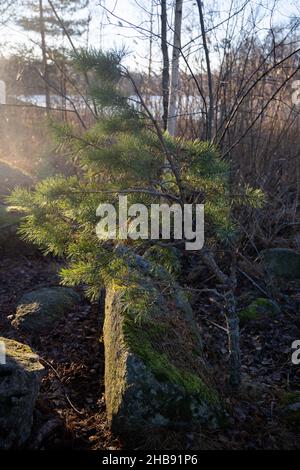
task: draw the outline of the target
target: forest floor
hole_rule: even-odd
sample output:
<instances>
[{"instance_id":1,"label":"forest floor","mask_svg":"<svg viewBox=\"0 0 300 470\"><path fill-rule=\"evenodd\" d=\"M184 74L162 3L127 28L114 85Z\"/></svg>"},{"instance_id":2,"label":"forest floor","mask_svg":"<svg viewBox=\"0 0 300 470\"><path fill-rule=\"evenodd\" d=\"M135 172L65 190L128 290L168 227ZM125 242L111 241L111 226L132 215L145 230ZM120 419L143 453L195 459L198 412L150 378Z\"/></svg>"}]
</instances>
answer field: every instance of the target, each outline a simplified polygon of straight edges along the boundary
<instances>
[{"instance_id":1,"label":"forest floor","mask_svg":"<svg viewBox=\"0 0 300 470\"><path fill-rule=\"evenodd\" d=\"M234 394L227 386L228 376L228 341L226 329L226 321L219 303L220 299L211 294L203 292L195 303L194 307L201 330L207 363L211 365L217 386L225 397L228 415L227 423L223 430L210 434L210 439L215 442L218 448L227 449L271 449L300 449L300 416L298 412L293 415L286 411L289 401L295 397L300 401L300 367L292 363L292 342L300 338L300 296L299 283L291 284L281 295L281 312L275 318L268 316L240 324L241 357L242 361L242 384L238 392ZM253 286L239 278L237 295L249 294ZM256 297L262 297L261 293L256 292ZM210 288L214 288L213 282Z\"/></svg>"},{"instance_id":2,"label":"forest floor","mask_svg":"<svg viewBox=\"0 0 300 470\"><path fill-rule=\"evenodd\" d=\"M57 261L34 252L29 255L3 256L0 263L0 327L1 335L29 344L38 355L47 372L42 382L41 389L35 412L33 434L28 446L32 448L39 448L42 440L42 449L115 449L120 447L120 442L110 434L106 426L105 404L103 398L104 387L103 382L103 347L101 343L101 322L98 305L91 305L85 300L60 321L50 333L40 334L39 338L23 334L11 327L10 321L15 312L17 302L23 294L32 290L59 284L58 270L61 266Z\"/></svg>"},{"instance_id":3,"label":"forest floor","mask_svg":"<svg viewBox=\"0 0 300 470\"><path fill-rule=\"evenodd\" d=\"M36 407L32 437L28 445L30 448L61 449L146 449L291 449L300 448L300 436L299 421L287 420L283 408L284 396L300 388L300 369L291 363L291 343L296 339L300 339L299 289L292 285L285 293L291 301L275 320L248 321L241 329L241 341L243 372L248 378L239 392L233 396L226 387L228 351L225 319L221 317L217 299L210 293L203 293L193 300L202 333L206 358L216 379L216 383L225 396L225 402L228 413L226 427L217 431L193 432L155 431L139 442L134 435L122 442L108 431L106 423L103 376L103 347L101 343L101 320L98 304L91 305L85 300L65 317L60 322L50 334L41 334L38 338L22 334L11 327L10 321L19 299L24 293L37 288L59 284L59 262L33 252L28 255L21 247L16 255L2 253L0 267L0 327L1 335L22 341L30 345L39 355L47 373L42 382L41 393ZM250 288L241 284L241 290Z\"/></svg>"}]
</instances>

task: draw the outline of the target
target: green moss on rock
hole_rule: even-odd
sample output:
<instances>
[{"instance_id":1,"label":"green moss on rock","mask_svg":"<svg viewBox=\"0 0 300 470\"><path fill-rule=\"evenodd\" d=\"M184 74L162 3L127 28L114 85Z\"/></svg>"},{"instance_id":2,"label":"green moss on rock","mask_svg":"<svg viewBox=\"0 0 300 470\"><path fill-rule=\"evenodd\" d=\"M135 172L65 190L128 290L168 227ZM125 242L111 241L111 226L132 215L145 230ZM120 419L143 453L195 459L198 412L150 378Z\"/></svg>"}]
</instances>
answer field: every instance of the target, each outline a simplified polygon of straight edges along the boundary
<instances>
[{"instance_id":1,"label":"green moss on rock","mask_svg":"<svg viewBox=\"0 0 300 470\"><path fill-rule=\"evenodd\" d=\"M281 398L281 404L285 406L288 405L294 404L295 403L300 402L300 391L284 391Z\"/></svg>"},{"instance_id":2,"label":"green moss on rock","mask_svg":"<svg viewBox=\"0 0 300 470\"><path fill-rule=\"evenodd\" d=\"M204 425L215 427L219 422L222 405L203 363L200 336L190 307L182 291L167 274L163 277L163 270L155 271L145 269L138 277L107 286L106 309L104 329L105 361L105 383L108 418L111 427L119 432L126 431L132 428L155 426L185 426L190 427Z\"/></svg>"},{"instance_id":3,"label":"green moss on rock","mask_svg":"<svg viewBox=\"0 0 300 470\"><path fill-rule=\"evenodd\" d=\"M266 316L275 316L280 313L280 309L278 305L273 301L269 299L263 298L258 298L252 302L249 306L243 309L239 313L239 317L241 321L258 320Z\"/></svg>"},{"instance_id":4,"label":"green moss on rock","mask_svg":"<svg viewBox=\"0 0 300 470\"><path fill-rule=\"evenodd\" d=\"M171 360L163 350L164 340L170 332L166 324L161 324L157 321L147 322L139 324L129 317L124 322L124 337L126 342L137 356L141 358L150 369L158 380L171 383L181 388L187 393L198 395L202 397L209 402L218 403L218 397L215 391L209 387L205 385L201 378L195 373L184 370L172 364ZM194 348L194 355L196 350Z\"/></svg>"}]
</instances>

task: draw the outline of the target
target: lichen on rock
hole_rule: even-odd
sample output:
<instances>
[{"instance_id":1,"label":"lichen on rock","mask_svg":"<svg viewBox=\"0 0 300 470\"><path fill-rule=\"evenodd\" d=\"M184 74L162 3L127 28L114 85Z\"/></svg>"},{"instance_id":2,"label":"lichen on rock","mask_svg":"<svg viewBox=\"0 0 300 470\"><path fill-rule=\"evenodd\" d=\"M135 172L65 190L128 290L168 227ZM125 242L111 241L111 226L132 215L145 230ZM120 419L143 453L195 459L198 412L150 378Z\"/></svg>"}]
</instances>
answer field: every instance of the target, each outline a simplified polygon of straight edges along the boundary
<instances>
[{"instance_id":1,"label":"lichen on rock","mask_svg":"<svg viewBox=\"0 0 300 470\"><path fill-rule=\"evenodd\" d=\"M50 287L48 288L42 288L25 294L20 300L17 307L15 317L12 322L13 326L26 330L28 332L40 332L47 329L53 328L58 320L75 305L80 302L80 297L73 289L62 287Z\"/></svg>"},{"instance_id":2,"label":"lichen on rock","mask_svg":"<svg viewBox=\"0 0 300 470\"><path fill-rule=\"evenodd\" d=\"M17 448L23 445L30 435L33 418L33 412L40 384L44 369L40 363L37 355L33 353L29 347L16 341L0 337L0 341L5 347L5 364L0 363L0 449L6 449Z\"/></svg>"}]
</instances>

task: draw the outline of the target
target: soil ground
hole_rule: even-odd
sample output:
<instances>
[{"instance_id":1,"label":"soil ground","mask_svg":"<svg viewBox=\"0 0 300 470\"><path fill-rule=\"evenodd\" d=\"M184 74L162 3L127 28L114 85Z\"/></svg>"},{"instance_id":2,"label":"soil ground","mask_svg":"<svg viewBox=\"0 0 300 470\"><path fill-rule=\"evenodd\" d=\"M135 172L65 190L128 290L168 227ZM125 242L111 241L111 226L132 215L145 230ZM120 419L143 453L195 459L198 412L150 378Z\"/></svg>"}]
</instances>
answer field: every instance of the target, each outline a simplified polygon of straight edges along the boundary
<instances>
[{"instance_id":1,"label":"soil ground","mask_svg":"<svg viewBox=\"0 0 300 470\"><path fill-rule=\"evenodd\" d=\"M0 334L27 343L39 354L46 371L35 413L32 437L28 444L29 448L56 449L142 449L300 449L300 438L299 420L288 420L283 407L284 397L293 392L300 390L300 367L291 363L291 343L296 339L300 339L300 303L299 286L292 285L284 291L286 300L281 314L274 319L267 318L263 320L247 322L241 329L241 341L243 372L247 382L236 395L229 392L226 387L228 367L228 351L225 319L220 312L222 308L213 292L202 292L194 297L194 307L202 333L205 355L220 390L225 391L224 399L228 413L225 427L217 431L193 432L176 432L169 430L156 430L140 440L130 435L122 442L110 433L106 425L103 376L103 347L101 343L101 317L99 305L87 302L82 294L82 303L62 319L52 332L35 337L23 334L11 327L10 322L19 299L24 293L37 288L59 284L60 261L40 255L36 250L28 253L21 244L13 253L2 253L0 261ZM250 289L241 283L240 289ZM213 288L213 280L211 285L207 284L206 288Z\"/></svg>"}]
</instances>

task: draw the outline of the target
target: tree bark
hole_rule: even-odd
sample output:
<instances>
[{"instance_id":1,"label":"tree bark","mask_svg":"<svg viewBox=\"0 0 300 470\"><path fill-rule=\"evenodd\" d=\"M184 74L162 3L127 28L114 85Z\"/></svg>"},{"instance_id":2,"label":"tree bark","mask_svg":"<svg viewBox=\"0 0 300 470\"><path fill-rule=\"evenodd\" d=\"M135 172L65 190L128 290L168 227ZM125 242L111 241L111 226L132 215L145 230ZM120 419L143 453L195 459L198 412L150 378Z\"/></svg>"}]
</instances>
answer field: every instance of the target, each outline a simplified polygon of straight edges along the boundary
<instances>
[{"instance_id":1,"label":"tree bark","mask_svg":"<svg viewBox=\"0 0 300 470\"><path fill-rule=\"evenodd\" d=\"M154 5L153 0L151 0L150 19L150 30L149 49L149 53L148 72L148 83L150 84L152 72L152 66L153 46L153 23L154 9Z\"/></svg>"},{"instance_id":2,"label":"tree bark","mask_svg":"<svg viewBox=\"0 0 300 470\"><path fill-rule=\"evenodd\" d=\"M203 7L201 0L197 0L200 22L201 32L204 51L207 71L208 90L209 98L209 103L207 115L207 125L206 130L207 140L210 141L212 140L212 135L214 112L214 107L213 86L213 82L211 68L209 53L209 49L208 48L206 35L204 22Z\"/></svg>"},{"instance_id":3,"label":"tree bark","mask_svg":"<svg viewBox=\"0 0 300 470\"><path fill-rule=\"evenodd\" d=\"M45 93L46 105L47 113L48 113L51 106L50 98L49 83L48 69L47 58L46 44L45 33L44 12L43 5L43 0L39 0L39 22L40 26L41 44L42 55L43 69L43 74L45 86Z\"/></svg>"},{"instance_id":4,"label":"tree bark","mask_svg":"<svg viewBox=\"0 0 300 470\"><path fill-rule=\"evenodd\" d=\"M181 36L182 14L182 8L183 0L176 0L175 8L174 31L173 49L172 62L172 71L171 84L169 104L169 109L168 116L169 114L168 125L167 129L170 135L175 136L176 134L177 122L177 118L176 114L177 110L177 100L179 84L179 61L181 45Z\"/></svg>"},{"instance_id":5,"label":"tree bark","mask_svg":"<svg viewBox=\"0 0 300 470\"><path fill-rule=\"evenodd\" d=\"M164 130L167 130L168 122L169 93L170 72L169 69L170 68L168 47L167 40L167 9L166 0L161 0L161 46L163 59L162 82L163 109L163 114L162 118L163 122Z\"/></svg>"}]
</instances>

